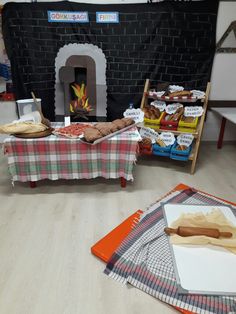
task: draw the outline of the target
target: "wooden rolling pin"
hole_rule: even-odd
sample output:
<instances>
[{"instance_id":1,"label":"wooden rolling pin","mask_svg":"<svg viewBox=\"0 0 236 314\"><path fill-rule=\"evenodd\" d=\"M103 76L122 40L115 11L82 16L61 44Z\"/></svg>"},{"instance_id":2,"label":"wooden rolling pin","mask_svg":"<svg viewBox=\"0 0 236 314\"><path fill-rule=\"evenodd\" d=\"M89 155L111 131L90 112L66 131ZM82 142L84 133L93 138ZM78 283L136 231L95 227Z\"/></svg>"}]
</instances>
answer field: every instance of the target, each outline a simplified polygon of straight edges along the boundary
<instances>
[{"instance_id":1,"label":"wooden rolling pin","mask_svg":"<svg viewBox=\"0 0 236 314\"><path fill-rule=\"evenodd\" d=\"M173 233L183 237L194 236L201 235L210 237L214 238L218 238L222 237L226 238L230 238L232 237L232 233L230 232L221 232L217 229L213 228L209 228L191 227L186 227L180 226L176 229L167 227L163 229L167 235L173 234Z\"/></svg>"}]
</instances>

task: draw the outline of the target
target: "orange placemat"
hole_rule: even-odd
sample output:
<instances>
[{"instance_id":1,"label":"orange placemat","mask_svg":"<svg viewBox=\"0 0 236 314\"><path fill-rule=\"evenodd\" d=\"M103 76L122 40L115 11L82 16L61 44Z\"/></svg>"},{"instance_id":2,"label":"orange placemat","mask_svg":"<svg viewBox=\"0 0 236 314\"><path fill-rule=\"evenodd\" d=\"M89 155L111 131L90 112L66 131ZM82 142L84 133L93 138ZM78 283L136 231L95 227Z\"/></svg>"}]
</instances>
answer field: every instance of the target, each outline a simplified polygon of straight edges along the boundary
<instances>
[{"instance_id":1,"label":"orange placemat","mask_svg":"<svg viewBox=\"0 0 236 314\"><path fill-rule=\"evenodd\" d=\"M121 243L128 235L131 231L135 225L139 221L140 217L143 212L142 210L137 210L137 211L126 219L119 225L106 235L100 240L91 247L91 252L102 260L107 263L114 252L119 246Z\"/></svg>"}]
</instances>

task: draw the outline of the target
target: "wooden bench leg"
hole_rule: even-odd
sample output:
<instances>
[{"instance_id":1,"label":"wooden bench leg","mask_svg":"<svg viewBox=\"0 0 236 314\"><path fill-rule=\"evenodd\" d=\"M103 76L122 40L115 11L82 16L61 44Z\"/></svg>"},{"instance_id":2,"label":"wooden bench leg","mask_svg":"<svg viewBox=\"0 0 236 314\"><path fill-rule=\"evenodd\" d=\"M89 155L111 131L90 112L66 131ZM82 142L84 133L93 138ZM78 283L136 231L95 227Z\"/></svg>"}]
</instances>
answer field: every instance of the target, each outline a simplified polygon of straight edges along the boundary
<instances>
[{"instance_id":1,"label":"wooden bench leg","mask_svg":"<svg viewBox=\"0 0 236 314\"><path fill-rule=\"evenodd\" d=\"M222 148L224 133L226 122L226 118L223 117L221 122L221 126L219 135L218 139L217 148L220 149Z\"/></svg>"},{"instance_id":2,"label":"wooden bench leg","mask_svg":"<svg viewBox=\"0 0 236 314\"><path fill-rule=\"evenodd\" d=\"M126 186L126 182L127 182L125 178L123 177L121 177L120 180L120 184L122 188L125 188Z\"/></svg>"},{"instance_id":3,"label":"wooden bench leg","mask_svg":"<svg viewBox=\"0 0 236 314\"><path fill-rule=\"evenodd\" d=\"M36 182L34 181L30 181L29 184L30 184L30 188L36 188Z\"/></svg>"}]
</instances>

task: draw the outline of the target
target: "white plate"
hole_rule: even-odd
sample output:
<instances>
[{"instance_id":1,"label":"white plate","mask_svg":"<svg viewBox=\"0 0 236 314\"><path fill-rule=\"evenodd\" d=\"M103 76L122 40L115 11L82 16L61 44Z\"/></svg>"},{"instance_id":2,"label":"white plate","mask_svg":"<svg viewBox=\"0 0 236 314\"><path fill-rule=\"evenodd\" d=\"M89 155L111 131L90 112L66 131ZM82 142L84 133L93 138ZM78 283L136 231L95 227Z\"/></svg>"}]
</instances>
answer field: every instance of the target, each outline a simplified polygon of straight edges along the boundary
<instances>
[{"instance_id":1,"label":"white plate","mask_svg":"<svg viewBox=\"0 0 236 314\"><path fill-rule=\"evenodd\" d=\"M227 250L222 247L210 245L203 246L199 245L178 245L170 244L170 246L172 253L177 282L180 286L180 292L183 293L209 294L216 295L236 295L236 273L235 269L236 263L236 255ZM230 206L214 206L192 205L166 204L164 207L164 213L167 224L169 226L183 213L192 213L201 212L206 213L211 211L216 208L220 209L226 217L232 224L236 226L236 218Z\"/></svg>"}]
</instances>

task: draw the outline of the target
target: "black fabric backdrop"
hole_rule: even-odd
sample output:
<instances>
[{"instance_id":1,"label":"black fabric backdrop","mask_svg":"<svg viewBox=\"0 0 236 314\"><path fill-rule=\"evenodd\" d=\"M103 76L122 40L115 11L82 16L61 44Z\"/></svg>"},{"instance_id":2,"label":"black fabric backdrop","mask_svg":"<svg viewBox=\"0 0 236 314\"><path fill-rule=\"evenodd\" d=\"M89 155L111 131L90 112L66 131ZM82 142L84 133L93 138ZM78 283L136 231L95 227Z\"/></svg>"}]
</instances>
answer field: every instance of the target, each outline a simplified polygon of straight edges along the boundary
<instances>
[{"instance_id":1,"label":"black fabric backdrop","mask_svg":"<svg viewBox=\"0 0 236 314\"><path fill-rule=\"evenodd\" d=\"M210 78L215 49L216 25L218 6L218 1L203 1L185 2L167 1L158 3L115 5L103 5L76 3L64 1L60 2L22 3L7 3L2 11L3 32L6 49L11 62L13 82L17 99L30 97L30 90L34 91L38 97L42 98L42 106L45 116L52 120L55 119L54 89L55 71L55 60L58 50L63 46L70 43L91 43L101 48L106 57L107 63L106 76L108 97L107 102L107 113L110 120L120 117L131 101L135 103L136 108L140 105L145 79L150 78L154 86L159 82L170 82L174 84L181 84L188 88L205 89L206 85ZM66 11L88 11L89 17L89 23L49 23L47 17L47 10ZM96 24L96 11L119 11L120 24Z\"/></svg>"}]
</instances>

